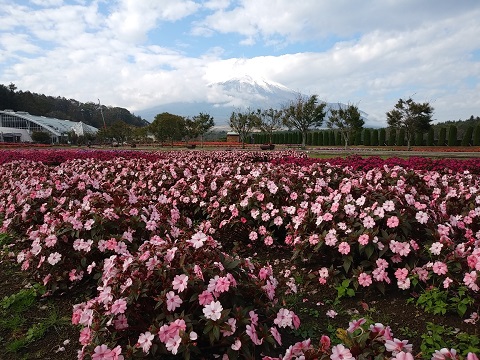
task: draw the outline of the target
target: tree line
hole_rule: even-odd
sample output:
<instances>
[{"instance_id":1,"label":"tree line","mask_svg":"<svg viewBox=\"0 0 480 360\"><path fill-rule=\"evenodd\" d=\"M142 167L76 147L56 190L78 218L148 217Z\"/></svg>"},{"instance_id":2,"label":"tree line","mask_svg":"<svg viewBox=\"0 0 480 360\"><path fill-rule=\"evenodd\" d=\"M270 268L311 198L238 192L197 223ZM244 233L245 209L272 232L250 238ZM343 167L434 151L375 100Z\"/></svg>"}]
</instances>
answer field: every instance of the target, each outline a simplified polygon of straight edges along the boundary
<instances>
[{"instance_id":1,"label":"tree line","mask_svg":"<svg viewBox=\"0 0 480 360\"><path fill-rule=\"evenodd\" d=\"M74 121L80 121L100 129L112 125L121 121L129 125L140 127L147 126L149 123L140 117L133 114L125 108L101 105L100 103L92 102L83 103L74 99L67 99L64 97L56 97L33 93L29 91L25 91L17 90L16 84L11 83L7 86L0 83L0 110L10 109L14 111L24 111L37 116L42 116Z\"/></svg>"}]
</instances>

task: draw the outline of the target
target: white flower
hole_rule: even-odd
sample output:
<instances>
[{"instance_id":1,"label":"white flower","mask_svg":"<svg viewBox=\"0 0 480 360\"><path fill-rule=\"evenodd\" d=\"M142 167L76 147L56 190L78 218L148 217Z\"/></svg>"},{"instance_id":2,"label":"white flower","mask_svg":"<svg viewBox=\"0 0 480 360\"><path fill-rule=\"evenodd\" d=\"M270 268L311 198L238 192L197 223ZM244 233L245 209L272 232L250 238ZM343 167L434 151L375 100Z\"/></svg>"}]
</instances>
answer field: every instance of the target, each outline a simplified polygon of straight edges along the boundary
<instances>
[{"instance_id":1,"label":"white flower","mask_svg":"<svg viewBox=\"0 0 480 360\"><path fill-rule=\"evenodd\" d=\"M57 252L50 254L47 260L49 264L53 266L54 265L58 263L61 259L61 254Z\"/></svg>"},{"instance_id":2,"label":"white flower","mask_svg":"<svg viewBox=\"0 0 480 360\"><path fill-rule=\"evenodd\" d=\"M218 301L213 301L203 307L203 312L206 318L215 321L219 319L220 319L223 308L220 302Z\"/></svg>"}]
</instances>

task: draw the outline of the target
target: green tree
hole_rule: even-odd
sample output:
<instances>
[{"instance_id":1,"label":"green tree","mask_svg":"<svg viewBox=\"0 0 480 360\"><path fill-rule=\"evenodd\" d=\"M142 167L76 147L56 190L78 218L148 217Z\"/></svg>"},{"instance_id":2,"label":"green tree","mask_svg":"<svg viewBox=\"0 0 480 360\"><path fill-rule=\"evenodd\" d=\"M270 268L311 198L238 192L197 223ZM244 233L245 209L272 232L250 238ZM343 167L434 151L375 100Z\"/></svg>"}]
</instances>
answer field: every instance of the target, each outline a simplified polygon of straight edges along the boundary
<instances>
[{"instance_id":1,"label":"green tree","mask_svg":"<svg viewBox=\"0 0 480 360\"><path fill-rule=\"evenodd\" d=\"M154 120L149 127L151 132L156 138L158 140L162 142L169 140L171 141L171 145L173 146L173 142L181 140L186 134L186 130L185 121L184 117L164 112L155 116Z\"/></svg>"},{"instance_id":2,"label":"green tree","mask_svg":"<svg viewBox=\"0 0 480 360\"><path fill-rule=\"evenodd\" d=\"M258 128L260 123L260 110L254 111L248 109L243 112L232 112L229 122L231 129L239 134L240 139L242 143L242 148L245 148L245 143L248 139L249 135L253 129Z\"/></svg>"},{"instance_id":3,"label":"green tree","mask_svg":"<svg viewBox=\"0 0 480 360\"><path fill-rule=\"evenodd\" d=\"M388 134L388 146L394 146L396 143L396 129L390 128Z\"/></svg>"},{"instance_id":4,"label":"green tree","mask_svg":"<svg viewBox=\"0 0 480 360\"><path fill-rule=\"evenodd\" d=\"M360 130L355 133L354 145L361 145L362 143L362 130L361 132Z\"/></svg>"},{"instance_id":5,"label":"green tree","mask_svg":"<svg viewBox=\"0 0 480 360\"><path fill-rule=\"evenodd\" d=\"M31 135L32 141L37 143L46 144L51 144L52 140L50 134L46 132L42 131L33 131Z\"/></svg>"},{"instance_id":6,"label":"green tree","mask_svg":"<svg viewBox=\"0 0 480 360\"><path fill-rule=\"evenodd\" d=\"M282 126L282 114L283 116L282 110L279 110L270 108L269 110L258 111L259 115L259 124L258 126L259 130L266 134L268 138L268 143L272 145L272 137L274 132L280 130Z\"/></svg>"},{"instance_id":7,"label":"green tree","mask_svg":"<svg viewBox=\"0 0 480 360\"><path fill-rule=\"evenodd\" d=\"M446 129L445 127L441 127L439 133L438 146L445 146L446 144Z\"/></svg>"},{"instance_id":8,"label":"green tree","mask_svg":"<svg viewBox=\"0 0 480 360\"><path fill-rule=\"evenodd\" d=\"M474 129L473 126L468 126L462 138L461 146L470 146L472 143L472 138Z\"/></svg>"},{"instance_id":9,"label":"green tree","mask_svg":"<svg viewBox=\"0 0 480 360\"><path fill-rule=\"evenodd\" d=\"M202 146L203 148L203 139L206 133L210 131L215 125L215 121L213 117L206 113L201 112L200 114L196 115L192 118L192 123L191 125L193 129L192 134L197 135L193 137L201 136L200 137Z\"/></svg>"},{"instance_id":10,"label":"green tree","mask_svg":"<svg viewBox=\"0 0 480 360\"><path fill-rule=\"evenodd\" d=\"M435 128L431 127L428 132L427 135L427 146L434 146L434 137L435 139L434 129Z\"/></svg>"},{"instance_id":11,"label":"green tree","mask_svg":"<svg viewBox=\"0 0 480 360\"><path fill-rule=\"evenodd\" d=\"M366 146L371 146L371 130L367 128L367 129L364 130L364 134L363 145Z\"/></svg>"},{"instance_id":12,"label":"green tree","mask_svg":"<svg viewBox=\"0 0 480 360\"><path fill-rule=\"evenodd\" d=\"M476 126L473 133L473 145L476 146L480 146L480 124Z\"/></svg>"},{"instance_id":13,"label":"green tree","mask_svg":"<svg viewBox=\"0 0 480 360\"><path fill-rule=\"evenodd\" d=\"M418 132L415 137L415 145L418 146L423 146L424 134L422 132Z\"/></svg>"},{"instance_id":14,"label":"green tree","mask_svg":"<svg viewBox=\"0 0 480 360\"><path fill-rule=\"evenodd\" d=\"M371 133L371 145L374 146L378 146L379 144L379 134L378 129L373 129Z\"/></svg>"},{"instance_id":15,"label":"green tree","mask_svg":"<svg viewBox=\"0 0 480 360\"><path fill-rule=\"evenodd\" d=\"M364 121L362 118L357 106L350 104L346 107L339 106L337 109L330 108L330 116L327 122L327 127L331 129L337 129L341 135L346 150L350 143L352 138L357 131L361 131L364 125ZM338 143L339 146L342 143Z\"/></svg>"},{"instance_id":16,"label":"green tree","mask_svg":"<svg viewBox=\"0 0 480 360\"><path fill-rule=\"evenodd\" d=\"M400 146L404 146L405 144L405 128L400 128L400 130L398 132L397 145Z\"/></svg>"},{"instance_id":17,"label":"green tree","mask_svg":"<svg viewBox=\"0 0 480 360\"><path fill-rule=\"evenodd\" d=\"M288 105L283 108L283 124L290 129L295 128L301 133L302 140L301 141L302 147L305 148L307 133L313 128L320 127L322 124L326 114L325 110L326 106L326 102L318 102L318 95L313 95L308 97L298 94L296 99L290 102Z\"/></svg>"},{"instance_id":18,"label":"green tree","mask_svg":"<svg viewBox=\"0 0 480 360\"><path fill-rule=\"evenodd\" d=\"M388 125L392 128L404 129L407 144L409 151L411 148L411 143L415 134L419 132L425 132L430 128L434 108L428 103L417 103L410 98L406 100L400 99L392 110L386 113Z\"/></svg>"},{"instance_id":19,"label":"green tree","mask_svg":"<svg viewBox=\"0 0 480 360\"><path fill-rule=\"evenodd\" d=\"M385 128L381 128L379 131L379 145L381 146L385 146L386 144L386 130Z\"/></svg>"},{"instance_id":20,"label":"green tree","mask_svg":"<svg viewBox=\"0 0 480 360\"><path fill-rule=\"evenodd\" d=\"M457 146L457 134L458 130L456 126L454 125L450 125L448 135L448 146Z\"/></svg>"},{"instance_id":21,"label":"green tree","mask_svg":"<svg viewBox=\"0 0 480 360\"><path fill-rule=\"evenodd\" d=\"M336 144L335 134L334 131L329 131L329 142L331 146L335 146Z\"/></svg>"}]
</instances>

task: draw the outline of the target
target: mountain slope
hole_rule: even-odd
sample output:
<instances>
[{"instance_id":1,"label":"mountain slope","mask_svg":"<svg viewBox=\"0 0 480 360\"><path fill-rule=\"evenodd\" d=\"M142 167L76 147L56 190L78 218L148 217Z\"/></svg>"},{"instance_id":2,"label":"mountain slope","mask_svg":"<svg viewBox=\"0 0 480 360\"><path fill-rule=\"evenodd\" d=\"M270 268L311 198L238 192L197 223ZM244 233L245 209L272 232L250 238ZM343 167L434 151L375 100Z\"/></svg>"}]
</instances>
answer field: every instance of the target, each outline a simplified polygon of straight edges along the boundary
<instances>
[{"instance_id":1,"label":"mountain slope","mask_svg":"<svg viewBox=\"0 0 480 360\"><path fill-rule=\"evenodd\" d=\"M223 82L211 83L206 86L206 97L211 101L197 102L179 102L166 104L157 106L137 112L139 116L151 122L157 114L165 112L187 117L191 117L197 115L201 112L207 113L214 117L216 126L219 127L224 127L228 125L228 121L233 111L243 110L249 108L253 110L259 109L270 109L268 108L280 109L298 96L300 94L280 84L262 79L255 79L249 76L242 76L244 77L233 78ZM346 104L327 103L327 107L337 108ZM366 113L362 112L362 116L367 117Z\"/></svg>"}]
</instances>

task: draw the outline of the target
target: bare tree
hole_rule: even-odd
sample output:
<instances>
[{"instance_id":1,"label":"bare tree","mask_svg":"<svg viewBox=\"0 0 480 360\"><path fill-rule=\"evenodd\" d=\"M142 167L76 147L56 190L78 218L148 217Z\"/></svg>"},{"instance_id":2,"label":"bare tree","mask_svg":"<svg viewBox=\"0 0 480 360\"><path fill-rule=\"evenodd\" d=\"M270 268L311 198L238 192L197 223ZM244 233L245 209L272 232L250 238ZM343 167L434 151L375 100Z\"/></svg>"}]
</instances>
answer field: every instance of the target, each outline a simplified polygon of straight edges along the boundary
<instances>
[{"instance_id":1,"label":"bare tree","mask_svg":"<svg viewBox=\"0 0 480 360\"><path fill-rule=\"evenodd\" d=\"M261 131L267 134L270 145L272 142L273 131L274 132L282 128L282 117L283 113L282 110L278 110L270 108L271 109L265 110L260 112L260 121L258 127Z\"/></svg>"},{"instance_id":2,"label":"bare tree","mask_svg":"<svg viewBox=\"0 0 480 360\"><path fill-rule=\"evenodd\" d=\"M239 134L240 139L242 143L242 148L245 148L245 142L252 130L258 127L260 122L260 110L254 111L248 109L243 112L233 112L230 117L229 125L233 130Z\"/></svg>"}]
</instances>

